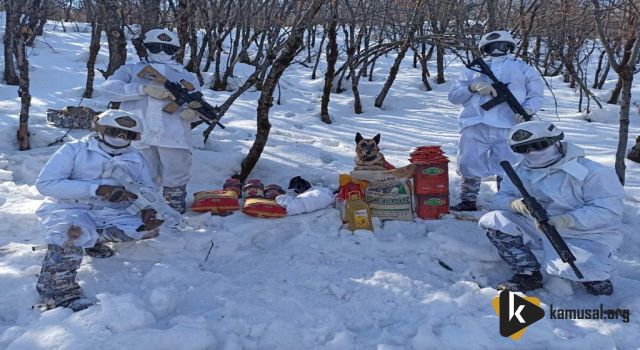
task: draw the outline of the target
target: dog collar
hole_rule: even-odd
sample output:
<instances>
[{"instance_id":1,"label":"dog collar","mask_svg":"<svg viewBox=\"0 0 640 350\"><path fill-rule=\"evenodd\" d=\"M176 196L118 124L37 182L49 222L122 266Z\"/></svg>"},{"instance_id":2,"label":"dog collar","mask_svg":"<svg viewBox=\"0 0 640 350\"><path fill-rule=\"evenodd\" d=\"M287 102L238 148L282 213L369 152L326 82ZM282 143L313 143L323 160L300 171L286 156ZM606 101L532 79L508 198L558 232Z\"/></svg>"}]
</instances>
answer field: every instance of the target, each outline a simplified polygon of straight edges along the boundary
<instances>
[{"instance_id":1,"label":"dog collar","mask_svg":"<svg viewBox=\"0 0 640 350\"><path fill-rule=\"evenodd\" d=\"M378 156L379 155L375 155L373 156L367 157L363 156L361 159L366 162L372 161L376 159Z\"/></svg>"}]
</instances>

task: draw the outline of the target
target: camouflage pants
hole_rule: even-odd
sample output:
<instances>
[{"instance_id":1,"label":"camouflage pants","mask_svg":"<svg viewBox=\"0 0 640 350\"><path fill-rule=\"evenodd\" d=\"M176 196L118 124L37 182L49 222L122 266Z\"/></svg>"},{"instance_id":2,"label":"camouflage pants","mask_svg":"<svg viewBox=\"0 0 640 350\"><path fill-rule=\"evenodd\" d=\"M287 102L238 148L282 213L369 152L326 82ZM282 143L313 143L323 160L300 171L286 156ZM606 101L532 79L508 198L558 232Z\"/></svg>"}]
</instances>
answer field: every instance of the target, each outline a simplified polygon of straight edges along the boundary
<instances>
[{"instance_id":1,"label":"camouflage pants","mask_svg":"<svg viewBox=\"0 0 640 350\"><path fill-rule=\"evenodd\" d=\"M77 271L81 264L84 253L84 249L79 247L75 247L70 244L63 246L53 244L49 244L47 252L42 263L41 271L36 286L38 292L42 299L42 303L54 307L67 301L84 297L84 293L76 280ZM121 230L115 227L110 227L96 230L99 236L97 244L103 244L107 242L124 242L133 241L134 239L128 236ZM147 233L142 239L152 238L157 236L159 231L155 230Z\"/></svg>"},{"instance_id":2,"label":"camouflage pants","mask_svg":"<svg viewBox=\"0 0 640 350\"><path fill-rule=\"evenodd\" d=\"M180 213L184 214L186 210L186 185L181 186L171 187L163 187L163 195L168 204L174 209Z\"/></svg>"},{"instance_id":3,"label":"camouflage pants","mask_svg":"<svg viewBox=\"0 0 640 350\"><path fill-rule=\"evenodd\" d=\"M477 200L478 194L480 190L481 178L479 177L462 177L460 197L462 202L476 202Z\"/></svg>"},{"instance_id":4,"label":"camouflage pants","mask_svg":"<svg viewBox=\"0 0 640 350\"><path fill-rule=\"evenodd\" d=\"M507 234L497 230L487 229L486 235L491 242L498 250L500 257L517 273L521 274L525 273L529 274L532 272L540 270L540 265L532 251L524 244L521 236L515 236Z\"/></svg>"}]
</instances>

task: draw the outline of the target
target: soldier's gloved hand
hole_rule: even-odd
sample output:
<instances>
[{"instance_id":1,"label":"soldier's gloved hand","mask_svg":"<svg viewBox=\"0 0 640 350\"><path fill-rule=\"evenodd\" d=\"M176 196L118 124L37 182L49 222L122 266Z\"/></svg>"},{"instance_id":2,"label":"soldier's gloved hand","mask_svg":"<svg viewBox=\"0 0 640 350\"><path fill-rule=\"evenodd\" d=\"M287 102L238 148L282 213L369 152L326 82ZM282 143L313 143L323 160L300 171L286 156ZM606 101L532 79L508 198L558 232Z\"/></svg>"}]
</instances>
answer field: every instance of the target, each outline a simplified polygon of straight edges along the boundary
<instances>
[{"instance_id":1,"label":"soldier's gloved hand","mask_svg":"<svg viewBox=\"0 0 640 350\"><path fill-rule=\"evenodd\" d=\"M490 96L494 97L497 95L496 91L490 83L485 82L481 81L471 83L468 87L468 90L473 93L477 93L481 95L482 96Z\"/></svg>"},{"instance_id":2,"label":"soldier's gloved hand","mask_svg":"<svg viewBox=\"0 0 640 350\"><path fill-rule=\"evenodd\" d=\"M142 89L145 94L157 99L165 99L169 98L171 99L175 99L175 97L166 89L162 86L149 85L145 86Z\"/></svg>"},{"instance_id":3,"label":"soldier's gloved hand","mask_svg":"<svg viewBox=\"0 0 640 350\"><path fill-rule=\"evenodd\" d=\"M157 219L156 216L157 212L154 209L150 208L146 208L148 209L143 209L141 212L141 217L144 227L144 229L148 231L157 228L165 221Z\"/></svg>"},{"instance_id":4,"label":"soldier's gloved hand","mask_svg":"<svg viewBox=\"0 0 640 350\"><path fill-rule=\"evenodd\" d=\"M199 113L196 111L192 109L188 108L188 109L183 110L180 114L181 117L186 120L189 121L193 120L198 118Z\"/></svg>"},{"instance_id":5,"label":"soldier's gloved hand","mask_svg":"<svg viewBox=\"0 0 640 350\"><path fill-rule=\"evenodd\" d=\"M111 202L116 202L131 201L139 198L133 193L126 191L123 186L99 185L97 189L95 194L105 200Z\"/></svg>"},{"instance_id":6,"label":"soldier's gloved hand","mask_svg":"<svg viewBox=\"0 0 640 350\"><path fill-rule=\"evenodd\" d=\"M202 104L200 102L196 101L192 101L188 103L189 108L196 109L202 107Z\"/></svg>"},{"instance_id":7,"label":"soldier's gloved hand","mask_svg":"<svg viewBox=\"0 0 640 350\"><path fill-rule=\"evenodd\" d=\"M573 227L575 225L575 221L573 217L569 214L563 214L561 215L549 217L548 222L548 223L552 225L557 229Z\"/></svg>"},{"instance_id":8,"label":"soldier's gloved hand","mask_svg":"<svg viewBox=\"0 0 640 350\"><path fill-rule=\"evenodd\" d=\"M526 215L530 215L529 209L528 209L523 200L523 198L521 198L512 201L509 206L512 212L519 214Z\"/></svg>"},{"instance_id":9,"label":"soldier's gloved hand","mask_svg":"<svg viewBox=\"0 0 640 350\"><path fill-rule=\"evenodd\" d=\"M524 122L526 117L521 115L517 113L514 115L514 119L518 124ZM534 113L532 109L528 108L524 108L527 115L530 116Z\"/></svg>"}]
</instances>

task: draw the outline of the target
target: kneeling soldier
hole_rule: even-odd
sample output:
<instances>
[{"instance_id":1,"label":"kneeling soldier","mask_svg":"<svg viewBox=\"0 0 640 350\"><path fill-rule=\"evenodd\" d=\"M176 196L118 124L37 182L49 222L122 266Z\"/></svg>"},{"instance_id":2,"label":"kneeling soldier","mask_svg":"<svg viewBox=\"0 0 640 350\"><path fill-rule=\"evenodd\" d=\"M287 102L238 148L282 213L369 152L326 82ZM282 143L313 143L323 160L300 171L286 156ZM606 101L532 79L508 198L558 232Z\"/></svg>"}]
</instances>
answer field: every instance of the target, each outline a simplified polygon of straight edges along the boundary
<instances>
[{"instance_id":1,"label":"kneeling soldier","mask_svg":"<svg viewBox=\"0 0 640 350\"><path fill-rule=\"evenodd\" d=\"M129 146L131 141L139 139L142 130L141 121L137 116L121 110L109 110L99 115L95 123L97 132L79 141L66 144L59 149L44 166L36 182L37 190L48 198L36 212L48 233L48 250L43 261L36 288L42 299L42 308L68 307L76 311L92 306L93 301L86 297L76 280L76 273L81 264L84 252L93 257L110 257L114 252L104 243L130 241L157 237L162 221L155 218L156 212L150 208L142 210L140 215L132 215L126 210L132 200L137 199L136 195L125 190L118 181L103 174L110 164L116 163L130 173L134 180L148 187L155 187L147 166L141 154Z\"/></svg>"},{"instance_id":2,"label":"kneeling soldier","mask_svg":"<svg viewBox=\"0 0 640 350\"><path fill-rule=\"evenodd\" d=\"M495 198L494 205L497 210L485 214L479 221L479 226L486 230L488 238L497 249L502 259L507 262L516 273L511 280L498 284L497 289L524 292L542 287L541 263L547 273L581 283L589 293L596 295L609 295L613 293L613 286L610 280L612 253L622 242L622 234L619 229L623 212L624 191L613 169L587 159L583 149L569 142L561 142L564 136L562 131L549 122L541 121L532 121L519 124L512 128L508 142L513 151L523 155L523 160L513 167L528 191L545 208L549 216L549 223L555 227L577 259L575 263L585 277L579 280L568 263L563 263L545 236L540 231L523 202L520 193L507 177ZM543 260L539 262L531 249L542 249Z\"/></svg>"}]
</instances>

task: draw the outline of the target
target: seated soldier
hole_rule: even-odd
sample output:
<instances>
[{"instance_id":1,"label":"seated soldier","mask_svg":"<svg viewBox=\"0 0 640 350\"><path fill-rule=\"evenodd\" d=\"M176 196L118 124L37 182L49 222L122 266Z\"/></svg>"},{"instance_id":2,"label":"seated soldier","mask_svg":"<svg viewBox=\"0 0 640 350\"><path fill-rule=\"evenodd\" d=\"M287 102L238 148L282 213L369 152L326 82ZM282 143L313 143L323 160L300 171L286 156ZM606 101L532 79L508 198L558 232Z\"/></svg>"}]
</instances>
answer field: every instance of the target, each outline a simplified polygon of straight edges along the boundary
<instances>
[{"instance_id":1,"label":"seated soldier","mask_svg":"<svg viewBox=\"0 0 640 350\"><path fill-rule=\"evenodd\" d=\"M610 280L612 254L622 241L622 234L619 229L623 212L624 191L614 170L586 158L583 149L569 142L561 142L564 136L562 131L549 122L541 121L530 121L515 126L511 129L509 144L513 151L523 155L523 160L513 167L528 191L549 214L549 223L555 227L576 258L575 264L585 277L580 280L567 263L563 263L546 237L539 229L522 200L521 194L507 177L494 201L496 211L489 212L480 218L479 226L485 230L490 241L497 249L502 259L507 262L516 273L511 280L498 284L497 289L524 292L542 287L541 263L547 273L581 283L591 295L609 295L613 293L613 286ZM542 249L542 262L533 255L532 249Z\"/></svg>"},{"instance_id":2,"label":"seated soldier","mask_svg":"<svg viewBox=\"0 0 640 350\"><path fill-rule=\"evenodd\" d=\"M142 210L140 215L132 215L126 209L137 196L125 190L118 181L105 175L105 169L114 164L130 174L134 180L147 187L155 186L149 174L149 170L141 154L129 146L132 140L139 139L142 129L140 120L137 116L121 110L109 110L97 116L95 133L77 142L67 143L57 150L43 168L36 181L36 188L48 198L36 212L48 233L48 250L43 261L36 288L42 299L41 308L67 307L77 311L91 306L94 302L86 297L76 280L76 271L80 267L84 252L93 257L110 257L114 252L104 243L130 241L157 237L162 221L155 218L156 212L150 208Z\"/></svg>"}]
</instances>

